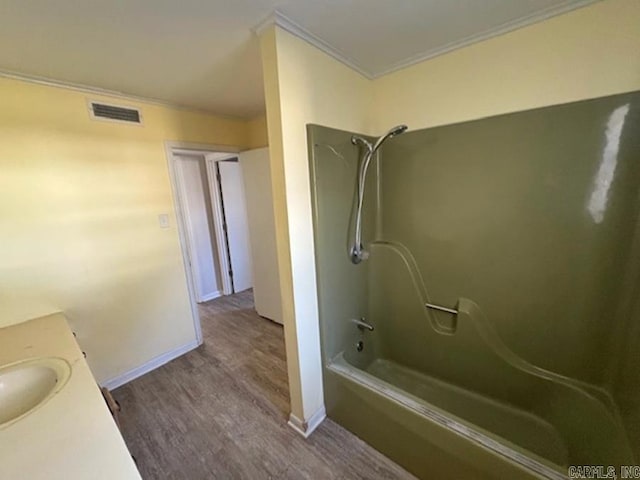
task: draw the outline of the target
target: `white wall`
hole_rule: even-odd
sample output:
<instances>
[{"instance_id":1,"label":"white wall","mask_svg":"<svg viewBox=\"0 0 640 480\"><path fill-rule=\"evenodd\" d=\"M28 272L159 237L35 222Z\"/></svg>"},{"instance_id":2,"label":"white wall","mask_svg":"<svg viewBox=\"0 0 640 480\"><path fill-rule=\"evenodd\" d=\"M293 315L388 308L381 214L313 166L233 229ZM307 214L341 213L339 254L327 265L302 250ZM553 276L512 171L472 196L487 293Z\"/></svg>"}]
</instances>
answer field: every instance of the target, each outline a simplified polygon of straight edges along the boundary
<instances>
[{"instance_id":1,"label":"white wall","mask_svg":"<svg viewBox=\"0 0 640 480\"><path fill-rule=\"evenodd\" d=\"M292 414L305 422L322 407L322 389L307 147L305 127L309 122L378 136L394 124L405 123L412 129L467 120L485 116L640 89L640 0L606 0L552 19L455 51L372 81L368 80L302 40L276 27L262 32L261 41L274 195L274 203L291 399Z\"/></svg>"},{"instance_id":2,"label":"white wall","mask_svg":"<svg viewBox=\"0 0 640 480\"><path fill-rule=\"evenodd\" d=\"M282 324L282 309L277 256L275 222L273 212L273 197L271 183L271 173L268 147L242 152L239 156L244 182L251 252L251 261L253 277L253 293L256 312L262 316Z\"/></svg>"}]
</instances>

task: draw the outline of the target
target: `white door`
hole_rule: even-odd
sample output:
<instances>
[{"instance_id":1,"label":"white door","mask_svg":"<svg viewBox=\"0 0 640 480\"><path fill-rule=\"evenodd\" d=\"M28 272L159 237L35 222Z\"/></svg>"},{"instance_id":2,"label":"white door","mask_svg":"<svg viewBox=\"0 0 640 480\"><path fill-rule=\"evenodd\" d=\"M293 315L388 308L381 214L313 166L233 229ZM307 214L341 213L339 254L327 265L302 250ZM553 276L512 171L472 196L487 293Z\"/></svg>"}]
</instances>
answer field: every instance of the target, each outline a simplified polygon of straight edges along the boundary
<instances>
[{"instance_id":1,"label":"white door","mask_svg":"<svg viewBox=\"0 0 640 480\"><path fill-rule=\"evenodd\" d=\"M258 314L282 324L282 317L280 289L276 244L276 234L268 147L240 153L239 159L243 174L251 251L251 259L253 278L253 288L255 307Z\"/></svg>"},{"instance_id":2,"label":"white door","mask_svg":"<svg viewBox=\"0 0 640 480\"><path fill-rule=\"evenodd\" d=\"M188 252L195 290L196 301L201 302L208 301L221 295L220 289L219 270L217 263L217 254L213 234L213 220L208 187L205 162L203 156L175 155L175 168L179 197L187 240Z\"/></svg>"},{"instance_id":3,"label":"white door","mask_svg":"<svg viewBox=\"0 0 640 480\"><path fill-rule=\"evenodd\" d=\"M234 292L239 292L252 287L251 262L244 186L241 168L238 161L218 161L223 208L227 235Z\"/></svg>"}]
</instances>

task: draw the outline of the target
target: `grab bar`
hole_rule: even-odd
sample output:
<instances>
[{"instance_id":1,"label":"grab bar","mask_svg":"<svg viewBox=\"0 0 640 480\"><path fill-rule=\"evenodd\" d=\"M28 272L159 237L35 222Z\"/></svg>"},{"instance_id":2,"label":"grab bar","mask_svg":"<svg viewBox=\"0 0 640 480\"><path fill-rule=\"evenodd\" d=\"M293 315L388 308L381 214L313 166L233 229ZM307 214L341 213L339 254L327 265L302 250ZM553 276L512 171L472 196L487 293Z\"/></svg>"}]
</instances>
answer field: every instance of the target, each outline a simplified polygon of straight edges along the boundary
<instances>
[{"instance_id":1,"label":"grab bar","mask_svg":"<svg viewBox=\"0 0 640 480\"><path fill-rule=\"evenodd\" d=\"M449 308L434 304L429 303L425 303L425 306L432 309L448 313L455 315L458 315L458 310Z\"/></svg>"}]
</instances>

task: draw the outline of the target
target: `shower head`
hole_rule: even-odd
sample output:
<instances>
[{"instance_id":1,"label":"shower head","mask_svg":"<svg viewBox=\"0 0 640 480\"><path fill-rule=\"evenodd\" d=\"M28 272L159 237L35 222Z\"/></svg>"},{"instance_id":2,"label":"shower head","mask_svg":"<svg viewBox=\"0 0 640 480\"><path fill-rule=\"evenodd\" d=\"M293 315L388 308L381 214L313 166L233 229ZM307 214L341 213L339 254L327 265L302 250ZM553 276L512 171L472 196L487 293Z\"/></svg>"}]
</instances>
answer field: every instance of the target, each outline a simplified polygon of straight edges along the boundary
<instances>
[{"instance_id":1,"label":"shower head","mask_svg":"<svg viewBox=\"0 0 640 480\"><path fill-rule=\"evenodd\" d=\"M399 125L392 128L385 134L377 140L372 149L372 152L374 152L388 139L394 137L403 133L408 129L407 125Z\"/></svg>"},{"instance_id":2,"label":"shower head","mask_svg":"<svg viewBox=\"0 0 640 480\"><path fill-rule=\"evenodd\" d=\"M371 143L371 142L360 136L356 135L352 135L351 140L351 144L356 145L361 144L366 147L369 152L371 152L373 147Z\"/></svg>"},{"instance_id":3,"label":"shower head","mask_svg":"<svg viewBox=\"0 0 640 480\"><path fill-rule=\"evenodd\" d=\"M404 133L408 128L408 126L403 124L394 127L388 132L391 137Z\"/></svg>"},{"instance_id":4,"label":"shower head","mask_svg":"<svg viewBox=\"0 0 640 480\"><path fill-rule=\"evenodd\" d=\"M388 139L401 134L407 130L407 125L399 125L394 127L382 136L373 144L364 138L356 135L351 136L351 141L354 145L361 144L365 146L372 155L382 144L382 143Z\"/></svg>"}]
</instances>

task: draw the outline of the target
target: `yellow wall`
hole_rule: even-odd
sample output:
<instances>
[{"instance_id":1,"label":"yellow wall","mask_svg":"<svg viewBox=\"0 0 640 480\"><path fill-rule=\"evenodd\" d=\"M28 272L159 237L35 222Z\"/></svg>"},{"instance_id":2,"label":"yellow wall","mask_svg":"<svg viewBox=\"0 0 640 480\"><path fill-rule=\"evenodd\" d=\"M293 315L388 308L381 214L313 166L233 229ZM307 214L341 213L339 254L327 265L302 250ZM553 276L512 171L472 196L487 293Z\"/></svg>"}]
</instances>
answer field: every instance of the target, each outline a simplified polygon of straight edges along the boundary
<instances>
[{"instance_id":1,"label":"yellow wall","mask_svg":"<svg viewBox=\"0 0 640 480\"><path fill-rule=\"evenodd\" d=\"M247 147L251 149L261 148L268 146L268 141L267 122L266 115L262 115L247 121L248 131Z\"/></svg>"},{"instance_id":2,"label":"yellow wall","mask_svg":"<svg viewBox=\"0 0 640 480\"><path fill-rule=\"evenodd\" d=\"M364 130L371 84L364 77L287 32L272 27L262 35L261 40L266 99L278 250L289 375L292 414L295 419L306 421L323 407L314 253L306 130L307 123L319 123L352 130Z\"/></svg>"},{"instance_id":3,"label":"yellow wall","mask_svg":"<svg viewBox=\"0 0 640 480\"><path fill-rule=\"evenodd\" d=\"M272 160L275 213L278 230L278 245L293 414L306 421L317 406L323 382L319 374L318 323L307 148L305 127L309 122L378 136L394 124L405 123L412 129L467 120L485 116L640 89L640 0L606 0L569 13L432 59L372 81L366 79L305 42L278 28L266 31L261 36L270 150Z\"/></svg>"},{"instance_id":4,"label":"yellow wall","mask_svg":"<svg viewBox=\"0 0 640 480\"><path fill-rule=\"evenodd\" d=\"M608 95L640 89L640 0L605 0L554 18L449 53L382 77L373 82L374 99L371 122L373 135L378 135L395 124L404 123L415 129L479 118L487 116Z\"/></svg>"},{"instance_id":5,"label":"yellow wall","mask_svg":"<svg viewBox=\"0 0 640 480\"><path fill-rule=\"evenodd\" d=\"M0 327L60 310L68 316L97 379L103 382L141 365L155 357L194 341L195 337L175 219L164 144L166 140L244 147L248 143L246 122L154 105L102 97L108 101L142 108L144 126L135 126L89 120L87 97L97 100L101 97L68 90L5 79L0 80ZM157 215L169 212L171 229L159 229Z\"/></svg>"}]
</instances>

